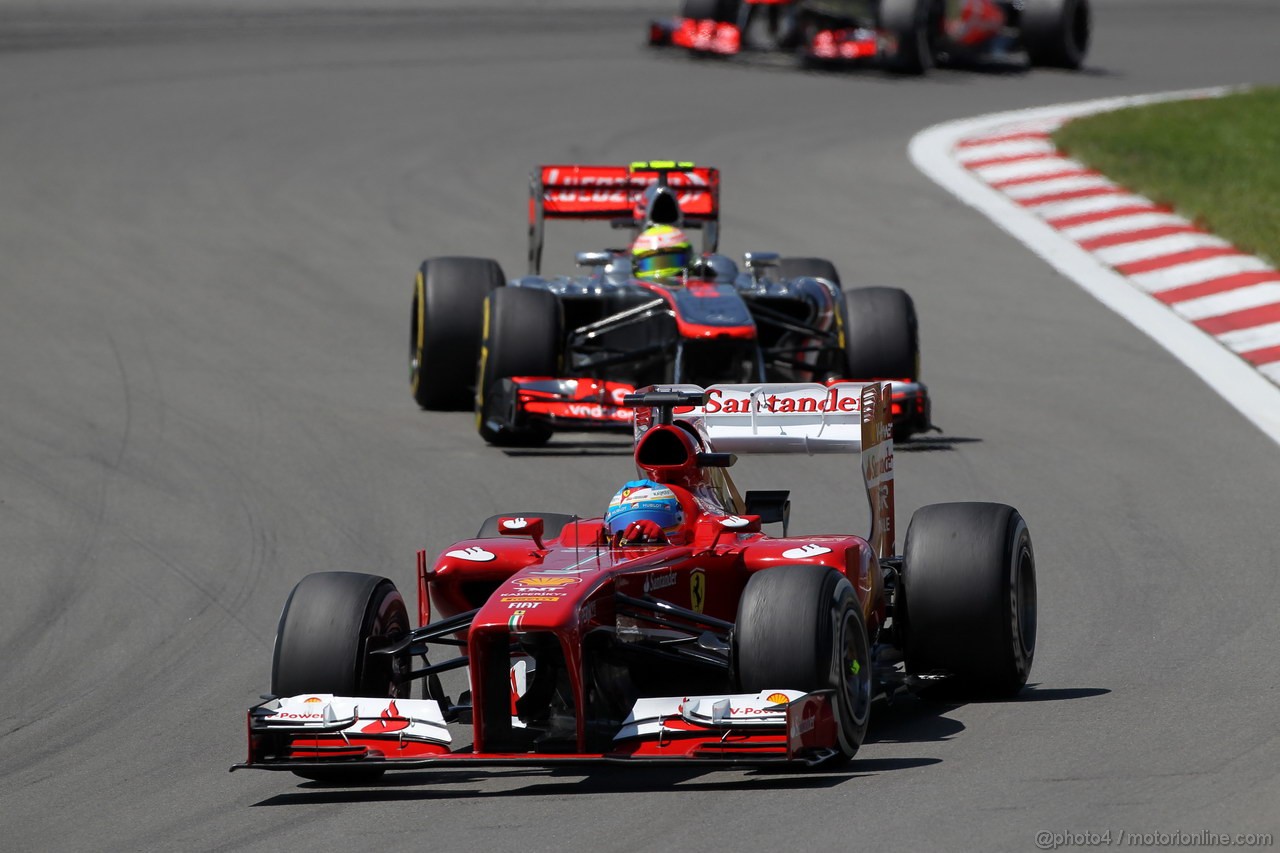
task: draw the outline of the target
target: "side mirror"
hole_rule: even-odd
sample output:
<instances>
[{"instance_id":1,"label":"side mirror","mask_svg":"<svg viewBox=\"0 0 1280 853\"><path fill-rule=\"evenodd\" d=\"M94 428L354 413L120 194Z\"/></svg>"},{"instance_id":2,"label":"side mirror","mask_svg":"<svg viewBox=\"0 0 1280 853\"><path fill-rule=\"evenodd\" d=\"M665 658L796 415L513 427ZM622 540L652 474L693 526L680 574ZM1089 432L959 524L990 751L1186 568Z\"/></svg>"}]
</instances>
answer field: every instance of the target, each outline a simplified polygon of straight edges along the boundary
<instances>
[{"instance_id":1,"label":"side mirror","mask_svg":"<svg viewBox=\"0 0 1280 853\"><path fill-rule=\"evenodd\" d=\"M744 265L754 280L758 281L763 278L765 270L780 267L780 255L775 252L746 252L744 256Z\"/></svg>"},{"instance_id":2,"label":"side mirror","mask_svg":"<svg viewBox=\"0 0 1280 853\"><path fill-rule=\"evenodd\" d=\"M744 516L733 515L718 519L718 526L721 532L738 533L760 532L761 528L761 520L759 516L750 515Z\"/></svg>"},{"instance_id":3,"label":"side mirror","mask_svg":"<svg viewBox=\"0 0 1280 853\"><path fill-rule=\"evenodd\" d=\"M532 538L538 550L544 548L542 537L544 529L544 520L539 517L530 518L524 517L505 517L498 520L498 530L501 535L528 536Z\"/></svg>"},{"instance_id":4,"label":"side mirror","mask_svg":"<svg viewBox=\"0 0 1280 853\"><path fill-rule=\"evenodd\" d=\"M605 251L580 251L575 254L575 260L578 266L587 267L592 267L605 266L609 264L613 261L613 256L611 252Z\"/></svg>"},{"instance_id":5,"label":"side mirror","mask_svg":"<svg viewBox=\"0 0 1280 853\"><path fill-rule=\"evenodd\" d=\"M710 467L727 468L731 467L737 462L737 456L731 453L707 452L698 452L695 456L697 467Z\"/></svg>"},{"instance_id":6,"label":"side mirror","mask_svg":"<svg viewBox=\"0 0 1280 853\"><path fill-rule=\"evenodd\" d=\"M775 252L746 252L744 255L744 264L747 269L765 268L776 267L780 266L780 255Z\"/></svg>"}]
</instances>

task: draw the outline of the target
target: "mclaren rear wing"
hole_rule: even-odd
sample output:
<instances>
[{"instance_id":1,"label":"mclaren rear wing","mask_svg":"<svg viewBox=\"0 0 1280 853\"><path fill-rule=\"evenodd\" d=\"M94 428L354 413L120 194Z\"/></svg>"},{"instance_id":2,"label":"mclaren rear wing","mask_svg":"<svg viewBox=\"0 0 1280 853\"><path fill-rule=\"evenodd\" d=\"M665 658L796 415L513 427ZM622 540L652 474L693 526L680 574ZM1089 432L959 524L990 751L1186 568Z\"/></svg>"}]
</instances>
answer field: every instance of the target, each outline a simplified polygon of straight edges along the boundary
<instances>
[{"instance_id":1,"label":"mclaren rear wing","mask_svg":"<svg viewBox=\"0 0 1280 853\"><path fill-rule=\"evenodd\" d=\"M546 219L605 220L618 227L641 228L650 223L668 224L702 230L704 252L715 252L718 244L719 198L719 170L682 161L642 161L623 166L577 165L541 165L530 176L529 240L529 270L532 275L540 272Z\"/></svg>"},{"instance_id":2,"label":"mclaren rear wing","mask_svg":"<svg viewBox=\"0 0 1280 853\"><path fill-rule=\"evenodd\" d=\"M637 440L651 425L674 417L691 425L702 437L709 451L734 454L823 453L860 453L862 477L870 506L872 529L867 539L882 559L895 555L895 526L891 390L890 383L839 382L829 385L799 383L716 385L705 389L686 385L640 390L636 395L635 433Z\"/></svg>"}]
</instances>

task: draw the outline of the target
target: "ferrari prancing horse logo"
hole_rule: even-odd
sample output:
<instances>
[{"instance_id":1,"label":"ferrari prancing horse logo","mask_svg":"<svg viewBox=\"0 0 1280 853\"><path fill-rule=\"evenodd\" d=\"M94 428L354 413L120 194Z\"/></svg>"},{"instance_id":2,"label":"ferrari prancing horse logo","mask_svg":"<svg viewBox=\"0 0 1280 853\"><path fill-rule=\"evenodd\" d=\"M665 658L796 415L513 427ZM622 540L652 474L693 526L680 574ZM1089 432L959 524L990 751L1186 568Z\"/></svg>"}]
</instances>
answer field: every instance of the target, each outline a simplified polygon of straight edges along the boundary
<instances>
[{"instance_id":1,"label":"ferrari prancing horse logo","mask_svg":"<svg viewBox=\"0 0 1280 853\"><path fill-rule=\"evenodd\" d=\"M705 604L706 590L706 578L705 571L701 569L695 569L690 576L690 600L692 609L698 613L703 613Z\"/></svg>"}]
</instances>

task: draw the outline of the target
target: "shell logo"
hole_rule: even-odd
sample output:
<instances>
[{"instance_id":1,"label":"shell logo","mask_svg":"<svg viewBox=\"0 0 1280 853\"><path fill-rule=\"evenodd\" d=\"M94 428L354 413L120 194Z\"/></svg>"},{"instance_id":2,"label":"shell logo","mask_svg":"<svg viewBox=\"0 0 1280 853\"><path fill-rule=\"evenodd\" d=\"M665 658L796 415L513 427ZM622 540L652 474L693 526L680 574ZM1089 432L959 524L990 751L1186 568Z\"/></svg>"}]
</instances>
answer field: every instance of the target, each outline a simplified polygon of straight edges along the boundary
<instances>
[{"instance_id":1,"label":"shell logo","mask_svg":"<svg viewBox=\"0 0 1280 853\"><path fill-rule=\"evenodd\" d=\"M529 577L516 578L513 583L520 587L531 588L557 588L572 584L581 583L581 579L574 577L548 576L533 576Z\"/></svg>"},{"instance_id":2,"label":"shell logo","mask_svg":"<svg viewBox=\"0 0 1280 853\"><path fill-rule=\"evenodd\" d=\"M768 702L775 705L784 705L789 704L790 700L786 694L778 693L772 693L767 698Z\"/></svg>"},{"instance_id":3,"label":"shell logo","mask_svg":"<svg viewBox=\"0 0 1280 853\"><path fill-rule=\"evenodd\" d=\"M321 703L323 701L318 697L311 696L304 700L305 704L317 703Z\"/></svg>"}]
</instances>

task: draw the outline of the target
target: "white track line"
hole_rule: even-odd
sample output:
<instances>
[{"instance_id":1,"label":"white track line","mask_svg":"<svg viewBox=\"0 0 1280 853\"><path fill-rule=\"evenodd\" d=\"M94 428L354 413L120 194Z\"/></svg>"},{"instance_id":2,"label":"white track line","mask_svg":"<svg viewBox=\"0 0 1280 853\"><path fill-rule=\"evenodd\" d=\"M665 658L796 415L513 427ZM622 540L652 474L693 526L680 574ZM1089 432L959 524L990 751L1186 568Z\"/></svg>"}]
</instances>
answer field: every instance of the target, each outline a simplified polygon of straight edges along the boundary
<instances>
[{"instance_id":1,"label":"white track line","mask_svg":"<svg viewBox=\"0 0 1280 853\"><path fill-rule=\"evenodd\" d=\"M996 114L933 126L914 136L908 148L913 162L924 174L985 215L1043 259L1173 354L1276 443L1280 438L1280 359L1256 368L1236 355L1280 346L1280 323L1274 322L1211 336L1186 319L1200 320L1280 303L1280 285L1269 281L1166 305L1149 294L1247 272L1272 270L1263 260L1240 254L1199 259L1127 277L1109 266L1173 257L1183 251L1224 247L1226 242L1202 232L1184 232L1129 241L1117 239L1091 253L1076 242L1169 226L1190 227L1188 222L1155 206L1148 198L1125 192L1034 204L1034 199L1053 193L1094 189L1104 184L1082 183L1086 176L1060 176L1081 165L1057 154L1046 134L1073 117L1158 102L1222 96L1233 90L1219 88L1143 96L1115 98ZM1059 231L1047 222L1085 216L1097 219L1076 222ZM988 184L1019 180L998 190ZM1044 182L1022 182L1043 175Z\"/></svg>"}]
</instances>

